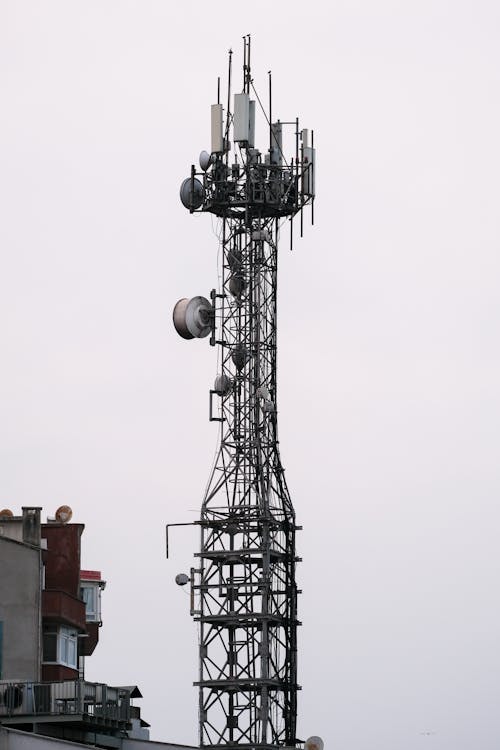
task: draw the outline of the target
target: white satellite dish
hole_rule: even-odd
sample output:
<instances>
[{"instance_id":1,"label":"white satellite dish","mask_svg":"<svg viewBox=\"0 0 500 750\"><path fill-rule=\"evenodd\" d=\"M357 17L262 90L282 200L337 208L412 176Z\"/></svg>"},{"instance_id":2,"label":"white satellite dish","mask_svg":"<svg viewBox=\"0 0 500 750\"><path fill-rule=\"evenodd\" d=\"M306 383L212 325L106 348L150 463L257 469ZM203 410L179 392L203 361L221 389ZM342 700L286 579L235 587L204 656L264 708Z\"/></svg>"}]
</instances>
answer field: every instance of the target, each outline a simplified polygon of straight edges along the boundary
<instances>
[{"instance_id":1,"label":"white satellite dish","mask_svg":"<svg viewBox=\"0 0 500 750\"><path fill-rule=\"evenodd\" d=\"M217 394L221 396L225 396L229 394L232 388L233 383L231 378L224 373L217 375L214 385L214 390Z\"/></svg>"},{"instance_id":2,"label":"white satellite dish","mask_svg":"<svg viewBox=\"0 0 500 750\"><path fill-rule=\"evenodd\" d=\"M324 746L324 743L321 737L317 736L310 736L306 741L304 745L304 750L323 750Z\"/></svg>"},{"instance_id":3,"label":"white satellite dish","mask_svg":"<svg viewBox=\"0 0 500 750\"><path fill-rule=\"evenodd\" d=\"M66 505L61 505L56 511L55 515L56 521L62 524L68 523L72 519L73 512L70 506Z\"/></svg>"},{"instance_id":4,"label":"white satellite dish","mask_svg":"<svg viewBox=\"0 0 500 750\"><path fill-rule=\"evenodd\" d=\"M183 298L176 303L173 312L173 318L174 326L179 335L185 339L200 338L206 337L210 332L212 328L213 308L210 302L205 298L201 296L197 296L192 298Z\"/></svg>"},{"instance_id":5,"label":"white satellite dish","mask_svg":"<svg viewBox=\"0 0 500 750\"><path fill-rule=\"evenodd\" d=\"M212 162L212 157L207 151L203 150L200 154L199 159L200 168L201 168L205 173L210 166Z\"/></svg>"}]
</instances>

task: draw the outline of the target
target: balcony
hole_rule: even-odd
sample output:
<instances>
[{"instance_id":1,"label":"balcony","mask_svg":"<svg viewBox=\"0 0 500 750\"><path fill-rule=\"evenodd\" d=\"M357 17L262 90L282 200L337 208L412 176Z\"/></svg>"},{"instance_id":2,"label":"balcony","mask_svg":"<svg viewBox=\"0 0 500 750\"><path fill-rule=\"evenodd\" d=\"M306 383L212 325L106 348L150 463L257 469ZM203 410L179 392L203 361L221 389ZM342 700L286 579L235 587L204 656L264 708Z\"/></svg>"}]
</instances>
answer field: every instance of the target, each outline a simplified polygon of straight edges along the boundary
<instances>
[{"instance_id":1,"label":"balcony","mask_svg":"<svg viewBox=\"0 0 500 750\"><path fill-rule=\"evenodd\" d=\"M49 590L42 590L42 615L43 619L65 622L83 632L86 630L86 622L85 603L81 600L63 591Z\"/></svg>"},{"instance_id":2,"label":"balcony","mask_svg":"<svg viewBox=\"0 0 500 750\"><path fill-rule=\"evenodd\" d=\"M92 683L82 680L45 683L14 682L0 682L0 725L24 725L34 721L55 724L63 723L75 727L82 726L99 728L124 729L128 728L131 716L130 691L125 688L113 687L100 683Z\"/></svg>"}]
</instances>

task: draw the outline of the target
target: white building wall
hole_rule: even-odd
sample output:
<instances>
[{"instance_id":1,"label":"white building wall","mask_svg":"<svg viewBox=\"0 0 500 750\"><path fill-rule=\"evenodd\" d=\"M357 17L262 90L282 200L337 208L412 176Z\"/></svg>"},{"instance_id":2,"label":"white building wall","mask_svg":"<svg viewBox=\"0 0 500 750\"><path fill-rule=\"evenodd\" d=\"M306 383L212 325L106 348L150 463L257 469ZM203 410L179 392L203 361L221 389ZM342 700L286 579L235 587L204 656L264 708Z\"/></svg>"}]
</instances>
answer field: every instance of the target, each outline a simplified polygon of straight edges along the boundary
<instances>
[{"instance_id":1,"label":"white building wall","mask_svg":"<svg viewBox=\"0 0 500 750\"><path fill-rule=\"evenodd\" d=\"M38 681L40 677L41 649L41 550L6 538L0 537L0 621L3 622L2 667L0 679L16 681Z\"/></svg>"}]
</instances>

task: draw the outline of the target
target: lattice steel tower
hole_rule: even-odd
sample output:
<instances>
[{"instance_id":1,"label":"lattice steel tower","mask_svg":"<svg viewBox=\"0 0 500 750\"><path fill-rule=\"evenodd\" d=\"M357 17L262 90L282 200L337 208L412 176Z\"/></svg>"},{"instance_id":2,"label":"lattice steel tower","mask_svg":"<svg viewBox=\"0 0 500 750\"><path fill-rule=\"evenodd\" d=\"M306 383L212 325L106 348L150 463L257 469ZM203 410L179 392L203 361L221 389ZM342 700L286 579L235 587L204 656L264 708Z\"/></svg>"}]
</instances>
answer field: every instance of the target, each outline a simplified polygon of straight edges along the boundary
<instances>
[{"instance_id":1,"label":"lattice steel tower","mask_svg":"<svg viewBox=\"0 0 500 750\"><path fill-rule=\"evenodd\" d=\"M210 300L200 296L178 301L173 314L176 330L185 339L208 337L219 353L219 369L210 397L210 420L220 422L220 442L202 505L200 521L201 537L198 567L190 572L192 612L199 624L199 741L204 748L274 748L296 745L297 655L296 519L280 459L277 430L277 317L276 312L278 245L281 225L288 222L292 241L292 218L299 212L301 231L303 207L314 202L314 149L307 130L299 130L299 122L271 121L271 77L269 73L269 103L266 111L253 85L250 67L250 37L244 37L242 89L231 98L232 51L229 55L228 96L225 114L220 98L220 78L218 84L218 102L211 107L211 153L201 152L199 171L194 166L181 187L181 201L191 212L209 212L220 219L220 289L211 291ZM261 108L269 141L265 155L254 147L256 107ZM284 128L288 126L294 157L285 160L283 141ZM188 576L180 574L177 583L188 583Z\"/></svg>"}]
</instances>

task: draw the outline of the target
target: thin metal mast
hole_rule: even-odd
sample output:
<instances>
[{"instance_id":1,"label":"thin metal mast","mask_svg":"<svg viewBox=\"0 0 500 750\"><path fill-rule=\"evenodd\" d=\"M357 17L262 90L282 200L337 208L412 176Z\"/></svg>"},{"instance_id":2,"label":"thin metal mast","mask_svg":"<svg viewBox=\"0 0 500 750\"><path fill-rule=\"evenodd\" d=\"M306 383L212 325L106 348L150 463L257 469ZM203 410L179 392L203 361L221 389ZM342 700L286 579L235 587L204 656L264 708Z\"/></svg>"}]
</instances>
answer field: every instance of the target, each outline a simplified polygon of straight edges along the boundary
<instances>
[{"instance_id":1,"label":"thin metal mast","mask_svg":"<svg viewBox=\"0 0 500 750\"><path fill-rule=\"evenodd\" d=\"M280 457L277 429L277 392L276 369L277 341L277 278L280 222L292 217L314 199L314 151L294 144L296 153L289 166L282 160L281 122L272 124L269 112L269 152L263 156L253 144L255 102L251 102L250 36L244 38L243 92L236 95L231 118L229 97L224 132L221 104L212 106L212 143L222 146L200 156L201 173L193 170L181 187L181 201L192 212L210 212L221 219L221 288L208 299L201 297L179 300L174 310L174 323L181 336L187 338L211 336L210 342L220 348L220 370L210 394L210 419L220 423L220 442L201 508L199 561L191 576L192 598L200 602L191 608L200 631L199 694L199 738L201 748L276 748L296 745L297 685L297 603L295 534L298 528ZM233 129L234 148L239 150L241 161L228 166L230 125ZM294 134L299 137L298 120L293 120Z\"/></svg>"}]
</instances>

